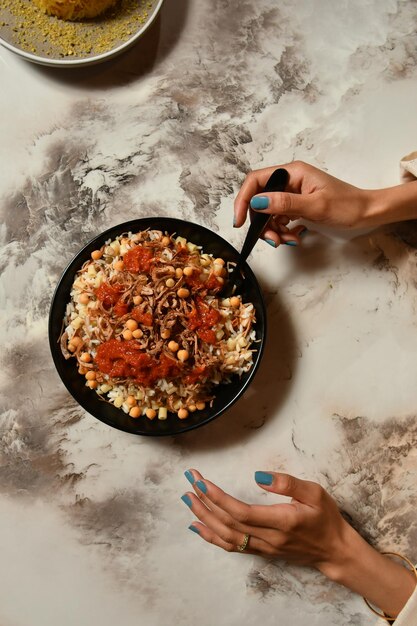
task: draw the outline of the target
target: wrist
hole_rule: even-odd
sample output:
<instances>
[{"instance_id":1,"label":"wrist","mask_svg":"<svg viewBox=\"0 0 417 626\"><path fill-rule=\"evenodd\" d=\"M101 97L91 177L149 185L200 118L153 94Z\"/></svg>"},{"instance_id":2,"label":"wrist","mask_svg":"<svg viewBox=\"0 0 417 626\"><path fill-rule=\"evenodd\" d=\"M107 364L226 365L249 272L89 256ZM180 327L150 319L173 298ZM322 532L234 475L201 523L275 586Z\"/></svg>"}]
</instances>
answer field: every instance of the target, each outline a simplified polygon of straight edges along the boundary
<instances>
[{"instance_id":1,"label":"wrist","mask_svg":"<svg viewBox=\"0 0 417 626\"><path fill-rule=\"evenodd\" d=\"M351 527L346 523L341 534L337 549L338 553L328 561L321 563L318 569L331 580L346 587L362 596L388 615L394 617L400 612L415 589L416 583L415 573L380 553L371 546Z\"/></svg>"},{"instance_id":2,"label":"wrist","mask_svg":"<svg viewBox=\"0 0 417 626\"><path fill-rule=\"evenodd\" d=\"M384 189L370 190L363 190L364 208L361 226L368 226L375 227L392 223L409 220L417 218L417 181L412 182Z\"/></svg>"}]
</instances>

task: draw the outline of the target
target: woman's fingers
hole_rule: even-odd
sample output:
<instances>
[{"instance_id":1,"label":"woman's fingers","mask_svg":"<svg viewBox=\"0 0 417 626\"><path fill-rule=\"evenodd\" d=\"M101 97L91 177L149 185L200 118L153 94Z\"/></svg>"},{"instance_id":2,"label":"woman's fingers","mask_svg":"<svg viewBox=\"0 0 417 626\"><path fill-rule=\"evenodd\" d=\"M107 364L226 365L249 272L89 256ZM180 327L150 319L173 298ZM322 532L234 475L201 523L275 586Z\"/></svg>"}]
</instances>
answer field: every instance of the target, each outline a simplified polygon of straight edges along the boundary
<instances>
[{"instance_id":1,"label":"woman's fingers","mask_svg":"<svg viewBox=\"0 0 417 626\"><path fill-rule=\"evenodd\" d=\"M227 512L225 510L218 506L207 497L205 491L206 487L203 481L203 476L196 470L188 470L184 473L186 477L193 486L198 496L208 509L212 511L222 523L235 528L243 533L247 532L248 528L242 525Z\"/></svg>"},{"instance_id":2,"label":"woman's fingers","mask_svg":"<svg viewBox=\"0 0 417 626\"><path fill-rule=\"evenodd\" d=\"M187 492L182 498L183 502L191 509L194 514L200 521L206 527L213 533L210 537L218 537L222 543L233 547L230 551L239 551L238 547L242 545L246 532L250 535L250 549L258 553L271 556L277 553L275 548L266 541L250 533L250 528L243 531L227 525L217 517L217 515L212 511L193 493ZM206 536L209 541L209 533L205 532ZM219 546L224 548L224 545Z\"/></svg>"},{"instance_id":3,"label":"woman's fingers","mask_svg":"<svg viewBox=\"0 0 417 626\"><path fill-rule=\"evenodd\" d=\"M301 215L306 218L319 213L320 207L320 196L319 192L304 195L286 192L271 192L267 193L261 193L252 197L250 201L250 208L255 211L265 214L269 214L281 216L287 216L293 219L297 216Z\"/></svg>"},{"instance_id":4,"label":"woman's fingers","mask_svg":"<svg viewBox=\"0 0 417 626\"><path fill-rule=\"evenodd\" d=\"M213 531L199 521L193 521L191 525L188 528L193 532L197 534L207 542L220 548L228 552L236 552L242 554L250 554L259 556L266 556L263 552L259 552L253 548L253 537L249 536L247 544L244 550L239 550L238 546L223 540ZM278 550L272 551L266 555L267 556L278 556ZM242 535L242 542L241 547L246 536Z\"/></svg>"},{"instance_id":5,"label":"woman's fingers","mask_svg":"<svg viewBox=\"0 0 417 626\"><path fill-rule=\"evenodd\" d=\"M242 226L246 219L247 210L252 197L258 193L265 187L266 183L271 175L279 166L273 166L271 167L259 170L254 170L247 175L237 196L234 203L234 225L238 227Z\"/></svg>"},{"instance_id":6,"label":"woman's fingers","mask_svg":"<svg viewBox=\"0 0 417 626\"><path fill-rule=\"evenodd\" d=\"M309 231L304 225L298 225L293 228L288 228L285 226L280 225L276 226L274 221L267 225L267 229L263 232L262 237L266 242L277 247L281 244L285 244L293 246L297 246L301 244L301 238Z\"/></svg>"},{"instance_id":7,"label":"woman's fingers","mask_svg":"<svg viewBox=\"0 0 417 626\"><path fill-rule=\"evenodd\" d=\"M255 532L259 535L260 534L268 540L270 539L269 532L267 536L262 530L274 529L286 531L296 523L297 511L295 507L290 503L286 504L266 505L250 505L239 500L228 494L213 483L205 479L199 478L200 474L195 470L191 471L195 478L193 486L199 496L210 509L217 508L219 518L226 513L234 522L234 524L239 524L238 528L248 528L247 532ZM223 523L227 523L228 518L223 516Z\"/></svg>"},{"instance_id":8,"label":"woman's fingers","mask_svg":"<svg viewBox=\"0 0 417 626\"><path fill-rule=\"evenodd\" d=\"M270 176L276 169L281 167L286 169L289 174L289 180L286 187L286 192L292 192L281 194L278 191L271 195L281 196L277 202L281 209L276 211L277 213L286 214L282 207L294 205L295 199L292 203L288 196L298 195L306 192L303 185L305 177L310 178L320 172L314 167L300 161L296 161L288 164L274 166L250 172L246 177L238 194L235 200L234 207L234 225L238 227L242 226L245 221L249 205L252 198L258 194L267 196L270 194L261 194ZM303 211L300 211L298 215L304 215Z\"/></svg>"},{"instance_id":9,"label":"woman's fingers","mask_svg":"<svg viewBox=\"0 0 417 626\"><path fill-rule=\"evenodd\" d=\"M320 485L314 482L299 479L288 474L262 471L257 471L255 474L255 480L259 486L268 491L290 497L294 500L312 506L317 506L322 502L325 491Z\"/></svg>"}]
</instances>

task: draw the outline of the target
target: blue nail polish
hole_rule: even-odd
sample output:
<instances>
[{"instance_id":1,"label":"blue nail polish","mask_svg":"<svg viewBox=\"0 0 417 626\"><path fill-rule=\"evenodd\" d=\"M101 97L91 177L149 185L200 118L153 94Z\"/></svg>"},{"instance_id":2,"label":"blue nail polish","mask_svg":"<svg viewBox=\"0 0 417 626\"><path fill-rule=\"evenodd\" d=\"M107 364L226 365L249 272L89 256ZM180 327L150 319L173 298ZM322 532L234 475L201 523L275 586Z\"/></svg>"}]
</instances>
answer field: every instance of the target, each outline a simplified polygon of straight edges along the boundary
<instances>
[{"instance_id":1,"label":"blue nail polish","mask_svg":"<svg viewBox=\"0 0 417 626\"><path fill-rule=\"evenodd\" d=\"M201 491L205 494L207 493L207 487L203 481L199 480L196 483L196 485L200 490Z\"/></svg>"},{"instance_id":2,"label":"blue nail polish","mask_svg":"<svg viewBox=\"0 0 417 626\"><path fill-rule=\"evenodd\" d=\"M255 474L255 480L258 484L263 485L269 486L272 484L273 480L273 476L272 474L261 471L256 471Z\"/></svg>"},{"instance_id":3,"label":"blue nail polish","mask_svg":"<svg viewBox=\"0 0 417 626\"><path fill-rule=\"evenodd\" d=\"M192 484L194 484L195 480L193 475L190 470L186 470L184 473L184 474L188 481Z\"/></svg>"},{"instance_id":4,"label":"blue nail polish","mask_svg":"<svg viewBox=\"0 0 417 626\"><path fill-rule=\"evenodd\" d=\"M265 242L269 244L271 246L275 248L276 248L276 244L273 240L265 238Z\"/></svg>"},{"instance_id":5,"label":"blue nail polish","mask_svg":"<svg viewBox=\"0 0 417 626\"><path fill-rule=\"evenodd\" d=\"M289 241L285 242L285 245L292 246L296 246L298 245L297 242L293 241Z\"/></svg>"},{"instance_id":6,"label":"blue nail polish","mask_svg":"<svg viewBox=\"0 0 417 626\"><path fill-rule=\"evenodd\" d=\"M200 530L196 527L192 525L191 525L187 528L193 532L200 535Z\"/></svg>"},{"instance_id":7,"label":"blue nail polish","mask_svg":"<svg viewBox=\"0 0 417 626\"><path fill-rule=\"evenodd\" d=\"M182 496L181 495L181 499L190 509L192 505L192 503L191 498L186 494Z\"/></svg>"},{"instance_id":8,"label":"blue nail polish","mask_svg":"<svg viewBox=\"0 0 417 626\"><path fill-rule=\"evenodd\" d=\"M269 198L264 196L254 196L250 201L250 206L252 209L259 210L264 210L268 208L269 204Z\"/></svg>"}]
</instances>

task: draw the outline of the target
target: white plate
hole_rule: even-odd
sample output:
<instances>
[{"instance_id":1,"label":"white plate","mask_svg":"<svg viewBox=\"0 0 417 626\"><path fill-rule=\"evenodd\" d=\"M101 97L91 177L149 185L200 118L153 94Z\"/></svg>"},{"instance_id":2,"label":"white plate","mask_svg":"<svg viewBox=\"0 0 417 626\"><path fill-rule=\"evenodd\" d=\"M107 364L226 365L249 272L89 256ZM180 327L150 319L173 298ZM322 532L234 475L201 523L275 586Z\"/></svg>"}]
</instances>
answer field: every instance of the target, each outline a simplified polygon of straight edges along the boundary
<instances>
[{"instance_id":1,"label":"white plate","mask_svg":"<svg viewBox=\"0 0 417 626\"><path fill-rule=\"evenodd\" d=\"M102 17L78 22L70 22L47 16L37 9L32 0L6 0L0 9L0 42L3 46L27 60L38 64L59 67L76 67L98 63L109 59L121 53L133 45L149 27L155 19L162 5L164 0L137 0L138 7L127 16L115 9L110 11ZM75 52L70 56L65 54L63 42L71 30L71 40L76 42L86 37L93 47L89 53L82 50L82 46L75 47ZM123 20L125 32L132 25L132 34L126 35L112 41L107 44L103 44L101 40L109 32L115 33L115 23ZM33 23L27 17L27 10L36 12L39 19ZM50 25L53 38L49 39L45 35ZM16 15L20 7L26 12L21 18ZM104 45L106 49L97 51L97 47ZM136 21L139 16L144 21L140 24ZM27 43L23 43L21 33L24 34Z\"/></svg>"}]
</instances>

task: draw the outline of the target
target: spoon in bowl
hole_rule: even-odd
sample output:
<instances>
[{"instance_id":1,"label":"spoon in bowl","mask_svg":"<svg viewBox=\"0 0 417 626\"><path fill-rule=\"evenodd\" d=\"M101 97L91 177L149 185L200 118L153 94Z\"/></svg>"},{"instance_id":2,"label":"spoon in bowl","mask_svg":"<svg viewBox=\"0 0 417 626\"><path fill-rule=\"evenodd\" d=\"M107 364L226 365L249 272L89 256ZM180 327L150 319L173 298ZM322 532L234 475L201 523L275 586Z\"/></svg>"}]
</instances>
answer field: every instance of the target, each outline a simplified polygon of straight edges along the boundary
<instances>
[{"instance_id":1,"label":"spoon in bowl","mask_svg":"<svg viewBox=\"0 0 417 626\"><path fill-rule=\"evenodd\" d=\"M245 279L242 271L242 267L259 238L265 228L272 217L272 215L258 212L254 212L251 218L251 223L244 241L238 262L230 272L226 283L221 292L222 297L226 298L231 296L242 283ZM272 174L268 180L263 190L265 192L279 192L284 191L289 177L288 171L283 168L278 168Z\"/></svg>"}]
</instances>

